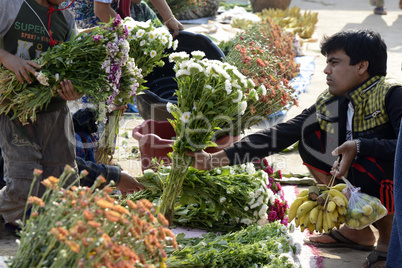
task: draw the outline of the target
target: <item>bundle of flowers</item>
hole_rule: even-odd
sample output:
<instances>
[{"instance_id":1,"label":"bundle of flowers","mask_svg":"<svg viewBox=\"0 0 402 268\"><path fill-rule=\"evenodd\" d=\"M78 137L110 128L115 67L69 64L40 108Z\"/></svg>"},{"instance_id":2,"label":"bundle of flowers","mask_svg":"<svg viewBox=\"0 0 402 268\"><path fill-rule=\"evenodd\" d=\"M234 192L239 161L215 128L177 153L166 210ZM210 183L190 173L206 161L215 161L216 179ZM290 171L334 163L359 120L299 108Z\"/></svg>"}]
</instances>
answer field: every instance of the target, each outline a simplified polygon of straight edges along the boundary
<instances>
[{"instance_id":1,"label":"bundle of flowers","mask_svg":"<svg viewBox=\"0 0 402 268\"><path fill-rule=\"evenodd\" d=\"M120 87L123 88L129 87L134 84L137 92L141 91L147 75L152 72L154 67L164 65L162 58L168 55L164 51L169 48L177 49L177 40L173 42L173 37L166 28L161 25L159 20L142 22L136 21L130 17L126 17L123 21L124 26L127 30L127 40L129 44L129 57L132 61L131 63L139 68L135 70L137 79L133 81L130 75L125 75L124 69L120 79ZM119 123L123 110L113 110L109 116L105 118L107 122L105 126L105 130L99 140L97 149L98 153L97 158L97 162L107 164L111 163L111 158L113 154L115 145L115 138L119 131ZM123 106L134 102L134 95L123 95L123 91L114 100L114 105ZM132 68L126 68L129 70ZM111 103L106 104L111 105Z\"/></svg>"},{"instance_id":2,"label":"bundle of flowers","mask_svg":"<svg viewBox=\"0 0 402 268\"><path fill-rule=\"evenodd\" d=\"M168 267L257 267L290 268L301 267L297 257L301 251L301 244L295 243L289 233L294 231L278 222L274 222L263 226L251 225L239 231L230 233L223 235L212 233L205 234L202 238L192 238L188 239L177 236L178 243L187 245L173 252L167 261Z\"/></svg>"},{"instance_id":3,"label":"bundle of flowers","mask_svg":"<svg viewBox=\"0 0 402 268\"><path fill-rule=\"evenodd\" d=\"M169 59L175 63L176 80L178 85L176 92L178 105L168 104L166 109L173 115L174 119L170 121L176 133L176 139L173 145L172 162L172 169L167 180L166 187L162 196L160 211L171 223L175 200L179 193L188 168L192 162L192 158L186 155L186 150L200 150L210 146L217 146L212 140L223 132L231 133L233 124L243 115L247 107L245 91L254 89L254 84L237 70L234 66L215 60L202 59L206 53L199 51L193 51L191 60L189 54L182 52L170 54Z\"/></svg>"},{"instance_id":4,"label":"bundle of flowers","mask_svg":"<svg viewBox=\"0 0 402 268\"><path fill-rule=\"evenodd\" d=\"M126 17L124 20L124 24L128 30L128 35L127 39L130 45L129 56L135 59L136 65L141 68L143 77L145 77L152 72L154 67L159 66L163 66L164 62L161 59L167 55L164 51L173 47L173 50L176 50L178 44L177 40L173 41L173 38L168 29L164 27L160 27L160 21L153 21L149 20L145 22L136 21L130 17Z\"/></svg>"},{"instance_id":5,"label":"bundle of flowers","mask_svg":"<svg viewBox=\"0 0 402 268\"><path fill-rule=\"evenodd\" d=\"M120 94L131 96L135 94L137 87L137 78L140 74L133 60L129 60L129 44L126 39L127 31L118 17L103 26L95 29L89 34L83 33L72 40L55 46L34 60L42 67L35 75L33 84L20 84L12 72L3 67L0 72L0 114L13 113L13 118L17 118L24 124L35 121L37 112L46 108L53 98L59 95L56 90L60 89L59 81L63 79L71 80L75 90L88 96L95 103L105 101L109 104L113 103L115 99L119 99ZM127 84L124 88L120 87L120 79L123 73L127 76Z\"/></svg>"},{"instance_id":6,"label":"bundle of flowers","mask_svg":"<svg viewBox=\"0 0 402 268\"><path fill-rule=\"evenodd\" d=\"M272 178L269 178L268 173L262 170L257 171L251 163L230 167L224 167L207 171L198 170L190 167L184 180L181 193L175 201L174 223L188 227L207 229L211 231L232 231L251 224L263 225L278 220L287 226L287 218L286 214L288 206L279 184L275 183ZM166 180L171 168L161 165L156 173L151 170L144 171L144 175L137 178L148 189L131 195L127 199L134 201L145 198L156 204L160 204L160 197L166 184Z\"/></svg>"},{"instance_id":7,"label":"bundle of flowers","mask_svg":"<svg viewBox=\"0 0 402 268\"><path fill-rule=\"evenodd\" d=\"M242 74L252 79L255 84L260 89L256 92L245 92L250 95L253 94L256 98L247 98L247 108L242 118L241 123L242 129L246 129L265 120L269 116L281 111L288 109L297 102L294 89L289 83L285 76L289 70L294 75L288 65L290 64L297 69L293 59L290 62L282 57L275 55L275 51L282 51L279 49L276 50L268 45L270 43L256 37L257 31L252 31L248 34L243 34L238 36L236 40L236 44L226 57L227 62L237 67Z\"/></svg>"},{"instance_id":8,"label":"bundle of flowers","mask_svg":"<svg viewBox=\"0 0 402 268\"><path fill-rule=\"evenodd\" d=\"M177 244L173 233L166 227L169 222L160 214L154 216L155 208L148 200L140 200L136 202L128 201L125 207L118 204L114 199L109 196L112 190L110 184L101 190L95 188L104 183L105 179L99 177L91 188L70 186L65 189L61 188L70 174L75 171L71 168L67 167L65 172L59 178L49 177L41 182L47 188L42 198L30 196L27 203L32 205L30 218L21 227L19 246L17 253L10 261L9 267L166 267L165 262L167 258L166 249L170 247L176 248ZM35 181L41 172L35 171ZM85 172L80 175L85 177Z\"/></svg>"}]
</instances>

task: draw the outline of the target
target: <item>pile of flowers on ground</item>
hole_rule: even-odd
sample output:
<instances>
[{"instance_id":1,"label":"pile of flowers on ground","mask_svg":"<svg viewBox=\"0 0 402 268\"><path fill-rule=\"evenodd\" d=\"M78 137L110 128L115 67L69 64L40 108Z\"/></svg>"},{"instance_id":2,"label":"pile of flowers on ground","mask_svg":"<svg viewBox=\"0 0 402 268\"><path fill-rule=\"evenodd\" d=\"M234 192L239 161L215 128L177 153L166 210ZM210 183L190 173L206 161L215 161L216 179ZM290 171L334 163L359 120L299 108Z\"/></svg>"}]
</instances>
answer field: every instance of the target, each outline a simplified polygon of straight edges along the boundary
<instances>
[{"instance_id":1,"label":"pile of flowers on ground","mask_svg":"<svg viewBox=\"0 0 402 268\"><path fill-rule=\"evenodd\" d=\"M99 191L95 188L106 181L100 176L91 188L70 186L65 189L60 188L74 170L67 166L65 171L59 178L49 177L41 182L47 188L42 198L30 196L28 202L32 207L30 218L24 224L20 223L21 227L19 246L17 253L9 262L9 267L166 267L165 262L167 258L166 248L177 248L175 236L167 227L168 221L160 214L154 216L155 208L148 200L140 200L136 202L128 201L124 207L120 205L108 195L113 191L109 185ZM35 181L41 172L35 171ZM86 176L84 171L80 176Z\"/></svg>"},{"instance_id":2,"label":"pile of flowers on ground","mask_svg":"<svg viewBox=\"0 0 402 268\"><path fill-rule=\"evenodd\" d=\"M0 114L13 112L13 118L18 118L24 125L30 121L35 121L36 113L45 108L55 96L58 96L57 91L60 87L59 83L64 79L71 80L75 90L88 96L90 100L96 103L107 100L108 105L121 98L121 94L131 96L135 94L138 86L137 79L141 76L134 61L129 59L129 44L126 39L128 33L120 19L116 18L104 25L93 30L90 34L82 33L72 40L55 46L46 52L42 53L40 57L34 60L42 67L35 75L34 83L30 84L20 84L13 73L4 67L0 68L0 104ZM124 88L120 87L120 79L123 73L126 77L127 81Z\"/></svg>"},{"instance_id":3,"label":"pile of flowers on ground","mask_svg":"<svg viewBox=\"0 0 402 268\"><path fill-rule=\"evenodd\" d=\"M212 233L205 234L202 238L191 238L187 239L177 235L178 242L186 247L174 251L168 259L167 263L169 267L245 267L258 267L289 268L302 267L297 259L297 255L301 253L301 244L295 243L289 233L294 230L293 225L291 230L278 222L274 222L263 226L251 225L239 231L230 233L223 235Z\"/></svg>"},{"instance_id":4,"label":"pile of flowers on ground","mask_svg":"<svg viewBox=\"0 0 402 268\"><path fill-rule=\"evenodd\" d=\"M287 226L287 203L279 184L274 182L265 170L256 170L252 163L230 167L224 167L207 171L203 171L190 167L184 180L181 193L175 201L174 224L197 228L201 228L213 231L232 231L251 224L265 225L269 222L279 221ZM165 187L167 177L172 168L160 165L157 171L147 170L138 179L148 189L128 196L128 200L136 201L145 198L157 204L161 202L160 198Z\"/></svg>"}]
</instances>

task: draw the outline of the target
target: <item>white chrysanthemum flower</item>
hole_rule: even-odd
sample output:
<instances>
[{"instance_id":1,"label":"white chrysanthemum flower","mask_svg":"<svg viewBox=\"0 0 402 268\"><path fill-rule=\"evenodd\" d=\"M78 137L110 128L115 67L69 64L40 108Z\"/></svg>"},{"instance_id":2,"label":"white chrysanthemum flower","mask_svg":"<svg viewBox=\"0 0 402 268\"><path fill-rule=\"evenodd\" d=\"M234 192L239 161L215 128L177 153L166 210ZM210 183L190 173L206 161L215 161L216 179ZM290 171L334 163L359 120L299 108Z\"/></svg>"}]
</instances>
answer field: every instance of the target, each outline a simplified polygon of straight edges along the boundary
<instances>
[{"instance_id":1,"label":"white chrysanthemum flower","mask_svg":"<svg viewBox=\"0 0 402 268\"><path fill-rule=\"evenodd\" d=\"M173 62L187 60L189 59L189 54L183 51L181 52L175 52L170 54L169 57L169 62Z\"/></svg>"},{"instance_id":2,"label":"white chrysanthemum flower","mask_svg":"<svg viewBox=\"0 0 402 268\"><path fill-rule=\"evenodd\" d=\"M147 20L146 22L138 21L136 21L136 25L144 29L148 29L151 25L152 20L151 22L151 20Z\"/></svg>"},{"instance_id":3,"label":"white chrysanthemum flower","mask_svg":"<svg viewBox=\"0 0 402 268\"><path fill-rule=\"evenodd\" d=\"M252 224L254 222L250 219L244 218L239 221L242 223L248 225Z\"/></svg>"},{"instance_id":4,"label":"white chrysanthemum flower","mask_svg":"<svg viewBox=\"0 0 402 268\"><path fill-rule=\"evenodd\" d=\"M216 169L216 173L220 175L222 173L221 169Z\"/></svg>"},{"instance_id":5,"label":"white chrysanthemum flower","mask_svg":"<svg viewBox=\"0 0 402 268\"><path fill-rule=\"evenodd\" d=\"M200 60L205 57L205 53L201 51L197 50L198 51L192 51L191 54L194 58Z\"/></svg>"},{"instance_id":6,"label":"white chrysanthemum flower","mask_svg":"<svg viewBox=\"0 0 402 268\"><path fill-rule=\"evenodd\" d=\"M282 233L286 234L288 230L288 229L285 225L281 225L281 228L280 229Z\"/></svg>"},{"instance_id":7,"label":"white chrysanthemum flower","mask_svg":"<svg viewBox=\"0 0 402 268\"><path fill-rule=\"evenodd\" d=\"M59 73L56 73L55 76L55 80L56 82L59 81L60 77Z\"/></svg>"},{"instance_id":8,"label":"white chrysanthemum flower","mask_svg":"<svg viewBox=\"0 0 402 268\"><path fill-rule=\"evenodd\" d=\"M176 74L176 78L180 77L181 76L190 76L191 74L191 72L189 70L181 69L177 71Z\"/></svg>"},{"instance_id":9,"label":"white chrysanthemum flower","mask_svg":"<svg viewBox=\"0 0 402 268\"><path fill-rule=\"evenodd\" d=\"M267 224L270 222L265 218L260 218L257 222L258 226L262 226Z\"/></svg>"},{"instance_id":10,"label":"white chrysanthemum flower","mask_svg":"<svg viewBox=\"0 0 402 268\"><path fill-rule=\"evenodd\" d=\"M226 201L226 197L221 197L220 200L219 200L221 204L225 202Z\"/></svg>"},{"instance_id":11,"label":"white chrysanthemum flower","mask_svg":"<svg viewBox=\"0 0 402 268\"><path fill-rule=\"evenodd\" d=\"M141 40L140 43L140 47L144 46L147 42L145 41L147 40Z\"/></svg>"},{"instance_id":12,"label":"white chrysanthemum flower","mask_svg":"<svg viewBox=\"0 0 402 268\"><path fill-rule=\"evenodd\" d=\"M232 91L232 86L229 80L225 80L225 89L227 93L228 96Z\"/></svg>"},{"instance_id":13,"label":"white chrysanthemum flower","mask_svg":"<svg viewBox=\"0 0 402 268\"><path fill-rule=\"evenodd\" d=\"M241 90L237 90L236 94L237 92L237 95L238 93L237 98L233 99L233 103L237 103L241 101L243 97L243 92Z\"/></svg>"},{"instance_id":14,"label":"white chrysanthemum flower","mask_svg":"<svg viewBox=\"0 0 402 268\"><path fill-rule=\"evenodd\" d=\"M153 49L150 53L150 57L153 58L157 55L157 52L154 50Z\"/></svg>"},{"instance_id":15,"label":"white chrysanthemum flower","mask_svg":"<svg viewBox=\"0 0 402 268\"><path fill-rule=\"evenodd\" d=\"M153 42L156 38L157 37L157 33L154 32L156 31L151 31L153 32L149 32L148 39L149 42Z\"/></svg>"},{"instance_id":16,"label":"white chrysanthemum flower","mask_svg":"<svg viewBox=\"0 0 402 268\"><path fill-rule=\"evenodd\" d=\"M254 192L249 192L249 196L250 198L254 198L255 195Z\"/></svg>"},{"instance_id":17,"label":"white chrysanthemum flower","mask_svg":"<svg viewBox=\"0 0 402 268\"><path fill-rule=\"evenodd\" d=\"M266 95L267 91L265 86L263 85L265 84L261 84L259 88L261 91L261 95L264 96Z\"/></svg>"},{"instance_id":18,"label":"white chrysanthemum flower","mask_svg":"<svg viewBox=\"0 0 402 268\"><path fill-rule=\"evenodd\" d=\"M293 233L295 230L295 225L293 222L288 224L289 225L288 228L289 233Z\"/></svg>"},{"instance_id":19,"label":"white chrysanthemum flower","mask_svg":"<svg viewBox=\"0 0 402 268\"><path fill-rule=\"evenodd\" d=\"M263 204L260 209L258 213L259 216L262 217L265 215L266 215L268 208L269 207L265 204Z\"/></svg>"},{"instance_id":20,"label":"white chrysanthemum flower","mask_svg":"<svg viewBox=\"0 0 402 268\"><path fill-rule=\"evenodd\" d=\"M166 110L171 114L174 112L174 108L175 108L174 104L170 102L168 102L166 106Z\"/></svg>"},{"instance_id":21,"label":"white chrysanthemum flower","mask_svg":"<svg viewBox=\"0 0 402 268\"><path fill-rule=\"evenodd\" d=\"M167 43L168 45L169 39L165 36L163 36L161 40L162 44L165 46Z\"/></svg>"},{"instance_id":22,"label":"white chrysanthemum flower","mask_svg":"<svg viewBox=\"0 0 402 268\"><path fill-rule=\"evenodd\" d=\"M288 245L292 246L294 243L293 237L291 236L287 236L286 238Z\"/></svg>"},{"instance_id":23,"label":"white chrysanthemum flower","mask_svg":"<svg viewBox=\"0 0 402 268\"><path fill-rule=\"evenodd\" d=\"M250 209L248 208L250 207L246 206L244 207L244 211L248 211Z\"/></svg>"},{"instance_id":24,"label":"white chrysanthemum flower","mask_svg":"<svg viewBox=\"0 0 402 268\"><path fill-rule=\"evenodd\" d=\"M249 174L254 174L256 171L253 163L249 162L246 164L246 172Z\"/></svg>"},{"instance_id":25,"label":"white chrysanthemum flower","mask_svg":"<svg viewBox=\"0 0 402 268\"><path fill-rule=\"evenodd\" d=\"M178 46L178 41L177 38L174 42L173 40L173 50L176 51Z\"/></svg>"},{"instance_id":26,"label":"white chrysanthemum flower","mask_svg":"<svg viewBox=\"0 0 402 268\"><path fill-rule=\"evenodd\" d=\"M191 116L191 112L184 112L181 117L181 121L184 123L188 123L190 120Z\"/></svg>"},{"instance_id":27,"label":"white chrysanthemum flower","mask_svg":"<svg viewBox=\"0 0 402 268\"><path fill-rule=\"evenodd\" d=\"M38 72L35 73L36 78L40 83L41 84L47 86L51 85L48 83L49 79L44 73L43 74L41 70L38 74Z\"/></svg>"},{"instance_id":28,"label":"white chrysanthemum flower","mask_svg":"<svg viewBox=\"0 0 402 268\"><path fill-rule=\"evenodd\" d=\"M247 108L247 102L246 101L242 101L240 104L240 108L241 110L240 114L243 115L245 112Z\"/></svg>"}]
</instances>

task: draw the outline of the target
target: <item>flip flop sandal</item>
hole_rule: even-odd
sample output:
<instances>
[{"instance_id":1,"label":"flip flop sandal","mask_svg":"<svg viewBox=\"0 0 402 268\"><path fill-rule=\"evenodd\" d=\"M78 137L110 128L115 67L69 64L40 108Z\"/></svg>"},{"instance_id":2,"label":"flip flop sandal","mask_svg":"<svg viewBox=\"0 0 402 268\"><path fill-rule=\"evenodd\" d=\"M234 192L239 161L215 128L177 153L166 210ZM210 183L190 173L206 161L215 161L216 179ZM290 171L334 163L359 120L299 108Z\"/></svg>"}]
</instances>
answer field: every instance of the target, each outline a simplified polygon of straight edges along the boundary
<instances>
[{"instance_id":1,"label":"flip flop sandal","mask_svg":"<svg viewBox=\"0 0 402 268\"><path fill-rule=\"evenodd\" d=\"M387 252L377 251L379 250L374 250L368 255L366 259L367 259L367 267L370 268L375 262L380 261L386 261L387 259Z\"/></svg>"},{"instance_id":2,"label":"flip flop sandal","mask_svg":"<svg viewBox=\"0 0 402 268\"><path fill-rule=\"evenodd\" d=\"M331 243L326 243L310 241L308 237L303 240L305 244L314 246L318 248L349 248L357 250L366 251L372 251L375 249L374 245L372 246L367 246L359 244L347 238L343 235L337 230L331 230L330 233L324 235L329 235L332 239L336 241L337 242Z\"/></svg>"},{"instance_id":3,"label":"flip flop sandal","mask_svg":"<svg viewBox=\"0 0 402 268\"><path fill-rule=\"evenodd\" d=\"M374 9L374 14L379 15L387 15L387 12L385 8L381 7L378 7Z\"/></svg>"}]
</instances>

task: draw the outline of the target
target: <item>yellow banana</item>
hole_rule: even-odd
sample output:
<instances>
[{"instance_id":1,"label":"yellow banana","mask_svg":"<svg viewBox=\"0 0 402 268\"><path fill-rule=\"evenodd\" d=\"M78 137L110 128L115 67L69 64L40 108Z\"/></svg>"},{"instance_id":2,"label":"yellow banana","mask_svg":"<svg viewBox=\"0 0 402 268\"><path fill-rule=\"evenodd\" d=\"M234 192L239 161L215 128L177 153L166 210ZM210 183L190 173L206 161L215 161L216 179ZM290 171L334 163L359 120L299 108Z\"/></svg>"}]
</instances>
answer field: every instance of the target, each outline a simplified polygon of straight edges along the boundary
<instances>
[{"instance_id":1,"label":"yellow banana","mask_svg":"<svg viewBox=\"0 0 402 268\"><path fill-rule=\"evenodd\" d=\"M347 211L346 207L343 207L337 206L337 210L339 215L345 216L347 215Z\"/></svg>"},{"instance_id":2,"label":"yellow banana","mask_svg":"<svg viewBox=\"0 0 402 268\"><path fill-rule=\"evenodd\" d=\"M314 228L315 228L314 224L310 222L307 228L308 228L310 234L312 234L314 232Z\"/></svg>"},{"instance_id":3,"label":"yellow banana","mask_svg":"<svg viewBox=\"0 0 402 268\"><path fill-rule=\"evenodd\" d=\"M324 212L325 215L326 213L327 226L328 231L330 231L335 227L335 223L331 220L331 218L329 214L331 213L327 213Z\"/></svg>"},{"instance_id":4,"label":"yellow banana","mask_svg":"<svg viewBox=\"0 0 402 268\"><path fill-rule=\"evenodd\" d=\"M337 206L336 203L331 200L330 200L327 205L327 212L329 213L335 211Z\"/></svg>"},{"instance_id":5,"label":"yellow banana","mask_svg":"<svg viewBox=\"0 0 402 268\"><path fill-rule=\"evenodd\" d=\"M342 192L343 189L347 187L347 184L343 183L340 183L332 187L331 188L331 189L335 189L341 192Z\"/></svg>"},{"instance_id":6,"label":"yellow banana","mask_svg":"<svg viewBox=\"0 0 402 268\"><path fill-rule=\"evenodd\" d=\"M317 205L317 201L313 201L309 200L307 201L302 203L298 208L296 214L296 218L300 218L308 212L314 207Z\"/></svg>"},{"instance_id":7,"label":"yellow banana","mask_svg":"<svg viewBox=\"0 0 402 268\"><path fill-rule=\"evenodd\" d=\"M299 227L300 225L300 219L296 218L294 219L295 221L295 227Z\"/></svg>"},{"instance_id":8,"label":"yellow banana","mask_svg":"<svg viewBox=\"0 0 402 268\"><path fill-rule=\"evenodd\" d=\"M332 222L333 221L335 223L339 222L338 221L338 212L335 208L335 210L329 213L329 216Z\"/></svg>"},{"instance_id":9,"label":"yellow banana","mask_svg":"<svg viewBox=\"0 0 402 268\"><path fill-rule=\"evenodd\" d=\"M336 203L337 206L340 207L346 207L346 205L344 201L341 197L337 196L333 196L331 200Z\"/></svg>"},{"instance_id":10,"label":"yellow banana","mask_svg":"<svg viewBox=\"0 0 402 268\"><path fill-rule=\"evenodd\" d=\"M302 203L308 200L307 194L306 196L302 197L300 197L296 198L290 206L289 208L288 217L288 222L291 222L296 216L296 214L297 210Z\"/></svg>"},{"instance_id":11,"label":"yellow banana","mask_svg":"<svg viewBox=\"0 0 402 268\"><path fill-rule=\"evenodd\" d=\"M309 224L311 223L310 218L311 209L310 211L306 213L303 217L304 217L303 224L304 227L307 228L308 228Z\"/></svg>"},{"instance_id":12,"label":"yellow banana","mask_svg":"<svg viewBox=\"0 0 402 268\"><path fill-rule=\"evenodd\" d=\"M345 195L341 192L335 189L331 189L329 192L330 198L331 200L334 196L338 196L342 198L345 204L346 207L348 203L348 200Z\"/></svg>"},{"instance_id":13,"label":"yellow banana","mask_svg":"<svg viewBox=\"0 0 402 268\"><path fill-rule=\"evenodd\" d=\"M316 224L317 222L319 211L321 210L322 206L318 205L316 206L310 211L309 215L310 221L311 223Z\"/></svg>"},{"instance_id":14,"label":"yellow banana","mask_svg":"<svg viewBox=\"0 0 402 268\"><path fill-rule=\"evenodd\" d=\"M304 219L305 221L306 214L304 215L299 219L299 223L300 227L306 227L304 224Z\"/></svg>"},{"instance_id":15,"label":"yellow banana","mask_svg":"<svg viewBox=\"0 0 402 268\"><path fill-rule=\"evenodd\" d=\"M322 232L319 230L322 230L323 226L323 209L319 209L319 210L315 226L315 228L318 232Z\"/></svg>"},{"instance_id":16,"label":"yellow banana","mask_svg":"<svg viewBox=\"0 0 402 268\"><path fill-rule=\"evenodd\" d=\"M301 190L297 196L297 198L302 197L304 197L308 195L309 191L308 189L304 189L302 190Z\"/></svg>"},{"instance_id":17,"label":"yellow banana","mask_svg":"<svg viewBox=\"0 0 402 268\"><path fill-rule=\"evenodd\" d=\"M324 210L322 215L323 217L322 224L323 230L325 233L329 233L328 227L327 214Z\"/></svg>"}]
</instances>

